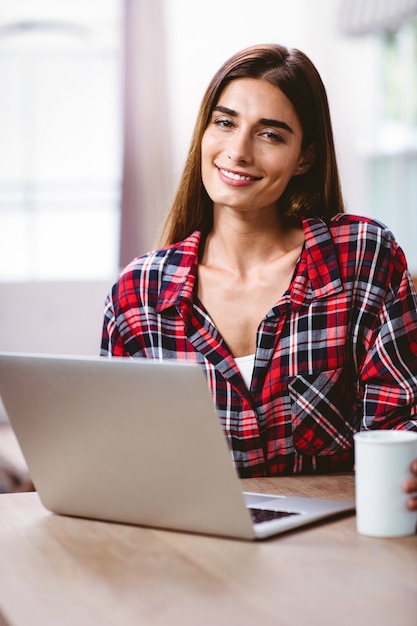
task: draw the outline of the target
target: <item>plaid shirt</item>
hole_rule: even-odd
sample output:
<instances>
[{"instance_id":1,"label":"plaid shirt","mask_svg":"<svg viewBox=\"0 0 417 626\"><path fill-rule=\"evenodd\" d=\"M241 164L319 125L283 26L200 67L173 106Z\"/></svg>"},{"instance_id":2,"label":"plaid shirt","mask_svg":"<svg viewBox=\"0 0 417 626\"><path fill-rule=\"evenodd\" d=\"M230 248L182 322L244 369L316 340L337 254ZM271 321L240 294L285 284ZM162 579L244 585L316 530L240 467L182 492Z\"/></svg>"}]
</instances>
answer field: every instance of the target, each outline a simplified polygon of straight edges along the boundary
<instances>
[{"instance_id":1,"label":"plaid shirt","mask_svg":"<svg viewBox=\"0 0 417 626\"><path fill-rule=\"evenodd\" d=\"M182 242L135 259L123 272L107 298L102 340L102 355L188 360L199 363L204 369L237 469L242 477L296 473L343 471L353 468L353 434L361 428L401 428L417 430L417 299L403 253L389 230L379 223L365 218L339 214L327 224L319 218L304 219L305 245L288 290L264 317L258 328L255 363L251 386L248 390L229 350L195 293L200 233L195 232Z\"/></svg>"}]
</instances>

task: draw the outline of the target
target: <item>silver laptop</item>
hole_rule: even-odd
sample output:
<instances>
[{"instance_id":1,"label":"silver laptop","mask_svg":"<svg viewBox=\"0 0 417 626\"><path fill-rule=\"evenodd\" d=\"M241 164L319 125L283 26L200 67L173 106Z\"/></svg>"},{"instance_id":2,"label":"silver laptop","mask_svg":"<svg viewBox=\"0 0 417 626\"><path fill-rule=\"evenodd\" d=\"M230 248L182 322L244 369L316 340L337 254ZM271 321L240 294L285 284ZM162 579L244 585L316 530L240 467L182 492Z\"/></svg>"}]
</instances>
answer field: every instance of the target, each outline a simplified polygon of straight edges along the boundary
<instances>
[{"instance_id":1,"label":"silver laptop","mask_svg":"<svg viewBox=\"0 0 417 626\"><path fill-rule=\"evenodd\" d=\"M171 361L156 361L140 359L11 354L2 353L0 357L0 394L42 503L48 510L60 514L183 531L249 539L263 539L335 515L353 511L355 503L243 492L204 374L199 366Z\"/></svg>"}]
</instances>

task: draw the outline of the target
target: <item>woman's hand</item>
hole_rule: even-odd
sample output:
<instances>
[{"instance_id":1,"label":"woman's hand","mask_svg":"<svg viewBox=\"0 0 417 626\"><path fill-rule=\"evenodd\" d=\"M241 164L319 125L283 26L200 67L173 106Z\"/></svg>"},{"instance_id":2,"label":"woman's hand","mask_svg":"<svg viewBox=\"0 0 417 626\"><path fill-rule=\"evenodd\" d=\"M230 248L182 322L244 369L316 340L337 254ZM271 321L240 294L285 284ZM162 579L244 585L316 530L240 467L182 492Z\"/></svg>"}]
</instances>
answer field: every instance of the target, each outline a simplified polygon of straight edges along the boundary
<instances>
[{"instance_id":1,"label":"woman's hand","mask_svg":"<svg viewBox=\"0 0 417 626\"><path fill-rule=\"evenodd\" d=\"M409 509L414 511L417 510L417 458L411 465L411 471L413 472L414 476L405 482L404 489L405 493L413 494L413 497L409 497L407 504Z\"/></svg>"}]
</instances>

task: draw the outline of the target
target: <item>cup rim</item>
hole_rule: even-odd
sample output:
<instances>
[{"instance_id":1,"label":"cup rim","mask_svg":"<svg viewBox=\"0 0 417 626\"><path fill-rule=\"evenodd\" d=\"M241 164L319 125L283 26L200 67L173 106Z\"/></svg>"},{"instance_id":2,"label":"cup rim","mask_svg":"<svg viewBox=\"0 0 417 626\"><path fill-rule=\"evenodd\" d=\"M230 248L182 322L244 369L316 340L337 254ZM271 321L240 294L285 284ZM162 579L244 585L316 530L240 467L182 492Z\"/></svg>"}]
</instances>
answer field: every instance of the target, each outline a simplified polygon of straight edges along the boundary
<instances>
[{"instance_id":1,"label":"cup rim","mask_svg":"<svg viewBox=\"0 0 417 626\"><path fill-rule=\"evenodd\" d=\"M396 444L412 441L417 441L417 432L408 430L394 430L377 429L373 430L365 430L356 432L353 436L355 441L370 442L377 444L391 443Z\"/></svg>"}]
</instances>

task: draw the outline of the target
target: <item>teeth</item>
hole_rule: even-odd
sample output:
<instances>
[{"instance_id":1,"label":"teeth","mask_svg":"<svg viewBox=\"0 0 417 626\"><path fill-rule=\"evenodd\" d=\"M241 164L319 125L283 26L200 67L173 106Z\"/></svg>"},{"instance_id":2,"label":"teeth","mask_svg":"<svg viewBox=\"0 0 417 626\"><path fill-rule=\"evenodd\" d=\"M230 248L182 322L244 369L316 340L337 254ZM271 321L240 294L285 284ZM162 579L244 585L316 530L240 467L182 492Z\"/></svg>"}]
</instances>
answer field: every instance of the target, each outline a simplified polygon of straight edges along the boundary
<instances>
[{"instance_id":1,"label":"teeth","mask_svg":"<svg viewBox=\"0 0 417 626\"><path fill-rule=\"evenodd\" d=\"M229 171L221 169L222 174L227 177L236 180L245 180L249 181L250 180L254 180L254 178L249 176L245 176L233 173Z\"/></svg>"}]
</instances>

